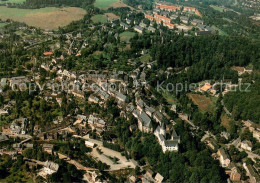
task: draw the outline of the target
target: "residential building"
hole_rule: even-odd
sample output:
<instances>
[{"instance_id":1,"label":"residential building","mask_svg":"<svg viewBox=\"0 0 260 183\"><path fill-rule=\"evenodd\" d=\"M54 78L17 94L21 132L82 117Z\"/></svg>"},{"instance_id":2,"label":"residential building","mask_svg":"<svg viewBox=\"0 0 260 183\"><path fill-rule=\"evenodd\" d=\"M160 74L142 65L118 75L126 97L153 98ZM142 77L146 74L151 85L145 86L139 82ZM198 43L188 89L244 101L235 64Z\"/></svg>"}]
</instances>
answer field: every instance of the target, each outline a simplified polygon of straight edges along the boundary
<instances>
[{"instance_id":1,"label":"residential building","mask_svg":"<svg viewBox=\"0 0 260 183\"><path fill-rule=\"evenodd\" d=\"M124 31L125 30L129 29L129 25L126 24L122 22L120 22L120 26L123 27Z\"/></svg>"},{"instance_id":2,"label":"residential building","mask_svg":"<svg viewBox=\"0 0 260 183\"><path fill-rule=\"evenodd\" d=\"M228 167L228 165L229 165L231 161L223 148L220 148L217 153L219 157L219 161L220 161L222 167Z\"/></svg>"},{"instance_id":3,"label":"residential building","mask_svg":"<svg viewBox=\"0 0 260 183\"><path fill-rule=\"evenodd\" d=\"M252 149L253 147L251 142L247 140L245 140L241 142L241 148L247 151L252 151Z\"/></svg>"},{"instance_id":4,"label":"residential building","mask_svg":"<svg viewBox=\"0 0 260 183\"><path fill-rule=\"evenodd\" d=\"M233 167L231 170L231 172L230 177L231 181L240 181L241 177L241 174L238 168L237 167Z\"/></svg>"},{"instance_id":5,"label":"residential building","mask_svg":"<svg viewBox=\"0 0 260 183\"><path fill-rule=\"evenodd\" d=\"M260 178L258 173L257 172L253 167L253 166L249 164L248 166L246 163L243 163L243 166L246 171L246 173L250 178L250 183L258 183L260 182Z\"/></svg>"},{"instance_id":6,"label":"residential building","mask_svg":"<svg viewBox=\"0 0 260 183\"><path fill-rule=\"evenodd\" d=\"M139 26L134 26L134 30L141 34L143 33L143 28Z\"/></svg>"},{"instance_id":7,"label":"residential building","mask_svg":"<svg viewBox=\"0 0 260 183\"><path fill-rule=\"evenodd\" d=\"M149 31L154 33L156 30L154 27L149 26L148 29Z\"/></svg>"},{"instance_id":8,"label":"residential building","mask_svg":"<svg viewBox=\"0 0 260 183\"><path fill-rule=\"evenodd\" d=\"M138 129L143 132L148 133L152 132L153 128L152 130L152 126L151 119L149 117L145 112L137 110L135 110L131 113L133 114L136 119L137 117L138 123Z\"/></svg>"},{"instance_id":9,"label":"residential building","mask_svg":"<svg viewBox=\"0 0 260 183\"><path fill-rule=\"evenodd\" d=\"M154 179L155 179L156 183L162 183L164 179L164 178L161 174L157 173Z\"/></svg>"},{"instance_id":10,"label":"residential building","mask_svg":"<svg viewBox=\"0 0 260 183\"><path fill-rule=\"evenodd\" d=\"M180 19L183 23L188 24L189 20L189 18L184 16L181 16Z\"/></svg>"}]
</instances>

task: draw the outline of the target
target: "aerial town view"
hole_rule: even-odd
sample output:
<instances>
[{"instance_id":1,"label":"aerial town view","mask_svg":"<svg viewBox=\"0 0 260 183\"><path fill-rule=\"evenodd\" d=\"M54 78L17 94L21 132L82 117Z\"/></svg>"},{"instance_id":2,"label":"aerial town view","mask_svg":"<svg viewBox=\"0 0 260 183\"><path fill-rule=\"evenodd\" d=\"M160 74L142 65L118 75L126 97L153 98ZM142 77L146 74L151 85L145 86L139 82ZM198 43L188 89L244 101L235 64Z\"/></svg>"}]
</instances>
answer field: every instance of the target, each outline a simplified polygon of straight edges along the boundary
<instances>
[{"instance_id":1,"label":"aerial town view","mask_svg":"<svg viewBox=\"0 0 260 183\"><path fill-rule=\"evenodd\" d=\"M260 183L260 0L0 0L0 182L72 182L103 183L249 183Z\"/></svg>"}]
</instances>

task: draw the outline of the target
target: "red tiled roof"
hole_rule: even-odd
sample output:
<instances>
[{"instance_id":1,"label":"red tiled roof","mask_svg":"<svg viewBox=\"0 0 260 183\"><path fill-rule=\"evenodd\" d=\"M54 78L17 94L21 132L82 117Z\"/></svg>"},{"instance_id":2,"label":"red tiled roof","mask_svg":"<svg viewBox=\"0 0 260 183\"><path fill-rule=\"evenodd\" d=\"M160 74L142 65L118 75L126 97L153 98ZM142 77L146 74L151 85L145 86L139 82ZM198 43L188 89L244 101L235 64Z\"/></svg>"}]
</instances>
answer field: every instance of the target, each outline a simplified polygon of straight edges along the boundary
<instances>
[{"instance_id":1,"label":"red tiled roof","mask_svg":"<svg viewBox=\"0 0 260 183\"><path fill-rule=\"evenodd\" d=\"M52 52L44 52L43 54L46 56L52 55L54 53Z\"/></svg>"}]
</instances>

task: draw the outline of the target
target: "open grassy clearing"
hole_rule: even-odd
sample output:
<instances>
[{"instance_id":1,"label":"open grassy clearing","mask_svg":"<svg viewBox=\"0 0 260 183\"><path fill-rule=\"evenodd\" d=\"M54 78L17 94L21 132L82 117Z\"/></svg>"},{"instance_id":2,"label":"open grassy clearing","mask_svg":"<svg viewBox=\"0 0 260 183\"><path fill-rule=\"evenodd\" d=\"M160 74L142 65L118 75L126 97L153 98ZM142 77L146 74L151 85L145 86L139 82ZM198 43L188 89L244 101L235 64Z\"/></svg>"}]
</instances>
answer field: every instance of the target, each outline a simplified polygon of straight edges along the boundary
<instances>
[{"instance_id":1,"label":"open grassy clearing","mask_svg":"<svg viewBox=\"0 0 260 183\"><path fill-rule=\"evenodd\" d=\"M169 92L165 91L167 92L162 93L163 96L170 105L177 104L177 101L176 103L177 100L173 97L174 96L169 93Z\"/></svg>"},{"instance_id":2,"label":"open grassy clearing","mask_svg":"<svg viewBox=\"0 0 260 183\"><path fill-rule=\"evenodd\" d=\"M213 112L215 104L214 103L212 99L203 95L197 94L188 94L187 96L198 106L201 111L206 112Z\"/></svg>"},{"instance_id":3,"label":"open grassy clearing","mask_svg":"<svg viewBox=\"0 0 260 183\"><path fill-rule=\"evenodd\" d=\"M4 20L9 19L11 19L15 21L23 22L29 25L29 26L33 26L44 29L57 29L58 27L62 27L67 25L73 21L75 21L79 20L83 18L86 12L83 9L79 8L72 7L58 8L51 7L38 9L24 9L12 8L8 8L4 6L0 6L0 18Z\"/></svg>"},{"instance_id":4,"label":"open grassy clearing","mask_svg":"<svg viewBox=\"0 0 260 183\"><path fill-rule=\"evenodd\" d=\"M107 17L105 15L99 14L97 15L93 15L95 16L91 17L91 20L95 23L103 23L107 22Z\"/></svg>"},{"instance_id":5,"label":"open grassy clearing","mask_svg":"<svg viewBox=\"0 0 260 183\"><path fill-rule=\"evenodd\" d=\"M151 61L152 57L151 58L150 54L146 54L140 57L141 62L147 63L147 62Z\"/></svg>"},{"instance_id":6,"label":"open grassy clearing","mask_svg":"<svg viewBox=\"0 0 260 183\"><path fill-rule=\"evenodd\" d=\"M211 7L215 10L221 12L223 12L224 8L218 6L212 5L209 6Z\"/></svg>"},{"instance_id":7,"label":"open grassy clearing","mask_svg":"<svg viewBox=\"0 0 260 183\"><path fill-rule=\"evenodd\" d=\"M105 16L108 18L106 19L113 20L121 18L113 13L105 13Z\"/></svg>"},{"instance_id":8,"label":"open grassy clearing","mask_svg":"<svg viewBox=\"0 0 260 183\"><path fill-rule=\"evenodd\" d=\"M4 1L0 0L0 4L13 3L22 3L26 1L27 0L10 0Z\"/></svg>"},{"instance_id":9,"label":"open grassy clearing","mask_svg":"<svg viewBox=\"0 0 260 183\"><path fill-rule=\"evenodd\" d=\"M0 28L5 26L7 24L5 23L0 23Z\"/></svg>"},{"instance_id":10,"label":"open grassy clearing","mask_svg":"<svg viewBox=\"0 0 260 183\"><path fill-rule=\"evenodd\" d=\"M96 0L94 4L94 6L101 9L105 9L113 6L113 3L115 3L119 1L120 0Z\"/></svg>"},{"instance_id":11,"label":"open grassy clearing","mask_svg":"<svg viewBox=\"0 0 260 183\"><path fill-rule=\"evenodd\" d=\"M229 35L227 33L218 28L214 25L213 26L212 25L213 29L219 32L219 35L225 36Z\"/></svg>"},{"instance_id":12,"label":"open grassy clearing","mask_svg":"<svg viewBox=\"0 0 260 183\"><path fill-rule=\"evenodd\" d=\"M229 131L230 128L229 123L230 119L228 118L226 114L222 114L221 119L221 124Z\"/></svg>"},{"instance_id":13,"label":"open grassy clearing","mask_svg":"<svg viewBox=\"0 0 260 183\"><path fill-rule=\"evenodd\" d=\"M125 42L129 42L129 40L133 37L135 37L133 36L137 33L126 31L122 33L118 36L120 36L120 40Z\"/></svg>"}]
</instances>

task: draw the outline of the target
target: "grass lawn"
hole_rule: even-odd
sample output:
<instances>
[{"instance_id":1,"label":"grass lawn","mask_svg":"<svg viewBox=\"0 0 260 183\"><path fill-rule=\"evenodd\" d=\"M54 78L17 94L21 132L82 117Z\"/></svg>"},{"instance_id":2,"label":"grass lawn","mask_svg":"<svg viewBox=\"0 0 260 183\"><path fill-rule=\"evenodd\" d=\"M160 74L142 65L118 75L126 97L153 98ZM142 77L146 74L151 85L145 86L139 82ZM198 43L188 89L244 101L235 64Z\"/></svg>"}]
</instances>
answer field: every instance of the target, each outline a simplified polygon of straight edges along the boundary
<instances>
[{"instance_id":1,"label":"grass lawn","mask_svg":"<svg viewBox=\"0 0 260 183\"><path fill-rule=\"evenodd\" d=\"M215 99L212 99L203 95L197 94L188 94L187 96L197 105L202 112L209 112L209 113L213 112L213 111L215 107Z\"/></svg>"},{"instance_id":2,"label":"grass lawn","mask_svg":"<svg viewBox=\"0 0 260 183\"><path fill-rule=\"evenodd\" d=\"M7 24L5 23L0 23L0 28L5 26Z\"/></svg>"},{"instance_id":3,"label":"grass lawn","mask_svg":"<svg viewBox=\"0 0 260 183\"><path fill-rule=\"evenodd\" d=\"M125 42L129 42L129 40L133 37L135 37L133 36L137 33L126 31L122 33L118 36L120 36L120 40Z\"/></svg>"},{"instance_id":4,"label":"grass lawn","mask_svg":"<svg viewBox=\"0 0 260 183\"><path fill-rule=\"evenodd\" d=\"M165 91L167 92L162 93L162 95L170 105L176 104L176 100L177 101L173 96L173 94L172 96L169 92Z\"/></svg>"},{"instance_id":5,"label":"grass lawn","mask_svg":"<svg viewBox=\"0 0 260 183\"><path fill-rule=\"evenodd\" d=\"M221 119L221 123L229 132L230 125L229 127L229 122L230 120L226 114L222 114Z\"/></svg>"},{"instance_id":6,"label":"grass lawn","mask_svg":"<svg viewBox=\"0 0 260 183\"><path fill-rule=\"evenodd\" d=\"M99 14L98 15L94 15L91 19L94 23L100 23L98 22L102 23L106 23L107 21L107 17L105 15Z\"/></svg>"},{"instance_id":7,"label":"grass lawn","mask_svg":"<svg viewBox=\"0 0 260 183\"><path fill-rule=\"evenodd\" d=\"M223 36L227 36L228 34L220 29L213 25L213 27L212 25L213 29L218 31L219 33L219 35Z\"/></svg>"},{"instance_id":8,"label":"grass lawn","mask_svg":"<svg viewBox=\"0 0 260 183\"><path fill-rule=\"evenodd\" d=\"M146 54L140 57L141 62L145 62L146 63L150 61L152 57L151 58L150 54Z\"/></svg>"},{"instance_id":9,"label":"grass lawn","mask_svg":"<svg viewBox=\"0 0 260 183\"><path fill-rule=\"evenodd\" d=\"M56 29L60 27L68 25L72 21L76 21L82 19L86 13L87 12L83 9L79 8L71 7L58 8L52 7L37 9L27 9L9 8L4 6L0 6L0 19L6 20L7 19L11 19L15 21L23 22L31 26L33 26L44 29Z\"/></svg>"},{"instance_id":10,"label":"grass lawn","mask_svg":"<svg viewBox=\"0 0 260 183\"><path fill-rule=\"evenodd\" d=\"M211 7L215 10L221 12L223 12L224 8L218 6L212 5L209 6Z\"/></svg>"},{"instance_id":11,"label":"grass lawn","mask_svg":"<svg viewBox=\"0 0 260 183\"><path fill-rule=\"evenodd\" d=\"M94 4L94 6L101 9L105 9L111 7L113 4L114 3L118 2L120 0L96 0Z\"/></svg>"},{"instance_id":12,"label":"grass lawn","mask_svg":"<svg viewBox=\"0 0 260 183\"><path fill-rule=\"evenodd\" d=\"M12 0L2 1L0 0L0 4L11 3L22 3L26 1L27 0Z\"/></svg>"}]
</instances>

